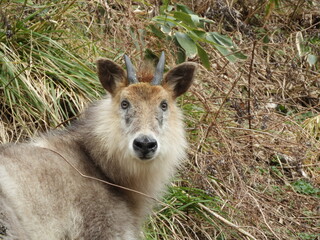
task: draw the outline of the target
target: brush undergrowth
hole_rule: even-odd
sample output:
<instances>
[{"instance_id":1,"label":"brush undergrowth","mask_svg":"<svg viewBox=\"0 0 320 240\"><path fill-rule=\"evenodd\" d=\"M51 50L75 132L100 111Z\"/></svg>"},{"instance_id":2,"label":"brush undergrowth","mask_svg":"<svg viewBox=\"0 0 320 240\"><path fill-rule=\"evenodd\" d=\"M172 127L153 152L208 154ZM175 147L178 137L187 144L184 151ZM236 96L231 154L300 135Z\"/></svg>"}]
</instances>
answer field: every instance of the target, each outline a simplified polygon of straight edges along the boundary
<instances>
[{"instance_id":1,"label":"brush undergrowth","mask_svg":"<svg viewBox=\"0 0 320 240\"><path fill-rule=\"evenodd\" d=\"M37 129L43 130L50 126L54 126L77 115L87 101L98 96L102 90L98 88L93 62L86 61L77 49L86 48L90 43L90 39L83 36L83 42L76 40L73 34L80 34L80 32L65 33L73 23L64 23L64 18L68 18L71 13L67 12L72 5L67 1L61 1L57 4L48 3L38 4L33 4L28 1L1 1L1 15L2 19L0 36L1 82L1 124L5 129L6 135L10 140L31 135ZM2 141L8 139L3 137Z\"/></svg>"},{"instance_id":2,"label":"brush undergrowth","mask_svg":"<svg viewBox=\"0 0 320 240\"><path fill-rule=\"evenodd\" d=\"M83 1L77 0L48 1L14 0L0 2L0 142L19 141L31 136L36 132L66 124L81 111L86 104L102 94L95 72L94 61L99 56L108 57L120 62L124 52L137 62L144 57L155 58L162 50L166 51L168 65L173 66L182 50L169 33L183 31L179 26L202 18L207 20L198 33L217 32L231 40L247 58L230 61L213 45L192 39L201 50L198 54L183 54L193 61L205 63L205 68L200 66L196 81L189 93L178 100L185 113L190 146L188 150L189 160L180 171L179 180L174 181L162 203L157 207L145 226L144 235L146 239L250 239L319 239L320 226L319 222L320 148L319 135L320 95L319 64L320 46L320 7L318 1L256 1L252 0L242 1L177 1L185 11L181 14L173 3L165 0L165 6L159 1L138 1L129 3L117 0L105 1ZM160 15L162 27L166 25L164 16L170 16L175 13L175 27L162 35L150 26ZM191 34L197 30L194 25L191 31L182 33Z\"/></svg>"}]
</instances>

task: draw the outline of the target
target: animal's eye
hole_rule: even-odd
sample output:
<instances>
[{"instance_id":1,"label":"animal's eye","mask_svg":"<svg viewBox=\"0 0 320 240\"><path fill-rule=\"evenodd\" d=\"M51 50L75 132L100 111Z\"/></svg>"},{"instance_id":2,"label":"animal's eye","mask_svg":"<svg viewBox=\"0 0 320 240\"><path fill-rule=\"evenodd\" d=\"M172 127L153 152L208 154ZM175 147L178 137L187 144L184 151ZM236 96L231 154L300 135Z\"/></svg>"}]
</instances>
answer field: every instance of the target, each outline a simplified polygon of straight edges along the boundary
<instances>
[{"instance_id":1,"label":"animal's eye","mask_svg":"<svg viewBox=\"0 0 320 240\"><path fill-rule=\"evenodd\" d=\"M164 111L166 111L168 107L168 105L166 101L162 101L160 105L161 109Z\"/></svg>"},{"instance_id":2,"label":"animal's eye","mask_svg":"<svg viewBox=\"0 0 320 240\"><path fill-rule=\"evenodd\" d=\"M121 103L121 108L125 110L126 109L130 106L130 104L127 100L123 100Z\"/></svg>"}]
</instances>

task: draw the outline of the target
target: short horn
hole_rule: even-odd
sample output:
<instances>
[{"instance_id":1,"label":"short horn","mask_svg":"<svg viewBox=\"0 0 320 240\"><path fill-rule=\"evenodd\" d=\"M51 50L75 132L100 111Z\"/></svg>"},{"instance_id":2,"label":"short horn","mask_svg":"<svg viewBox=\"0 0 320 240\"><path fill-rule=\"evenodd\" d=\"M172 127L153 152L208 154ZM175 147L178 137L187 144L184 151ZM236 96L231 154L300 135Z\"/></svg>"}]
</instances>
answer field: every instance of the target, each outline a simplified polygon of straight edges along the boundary
<instances>
[{"instance_id":1,"label":"short horn","mask_svg":"<svg viewBox=\"0 0 320 240\"><path fill-rule=\"evenodd\" d=\"M126 65L127 73L127 77L130 85L131 84L138 83L139 81L137 79L134 67L130 59L127 55L124 55L124 60Z\"/></svg>"},{"instance_id":2,"label":"short horn","mask_svg":"<svg viewBox=\"0 0 320 240\"><path fill-rule=\"evenodd\" d=\"M154 77L151 83L153 85L160 85L163 78L163 74L165 65L165 54L166 53L162 52L158 63L156 68Z\"/></svg>"}]
</instances>

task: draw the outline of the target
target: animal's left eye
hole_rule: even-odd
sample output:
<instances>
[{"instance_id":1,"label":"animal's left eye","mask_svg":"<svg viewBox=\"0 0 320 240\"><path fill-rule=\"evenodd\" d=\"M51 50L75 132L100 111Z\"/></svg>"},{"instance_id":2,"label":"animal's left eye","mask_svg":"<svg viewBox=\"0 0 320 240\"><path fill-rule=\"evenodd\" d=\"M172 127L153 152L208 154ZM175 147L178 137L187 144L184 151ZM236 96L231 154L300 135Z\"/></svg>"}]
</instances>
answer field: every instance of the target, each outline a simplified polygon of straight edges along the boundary
<instances>
[{"instance_id":1,"label":"animal's left eye","mask_svg":"<svg viewBox=\"0 0 320 240\"><path fill-rule=\"evenodd\" d=\"M123 100L121 103L121 108L125 110L125 109L129 108L130 104L127 100Z\"/></svg>"},{"instance_id":2,"label":"animal's left eye","mask_svg":"<svg viewBox=\"0 0 320 240\"><path fill-rule=\"evenodd\" d=\"M161 109L164 111L166 111L168 107L168 105L166 101L162 101L160 105Z\"/></svg>"}]
</instances>

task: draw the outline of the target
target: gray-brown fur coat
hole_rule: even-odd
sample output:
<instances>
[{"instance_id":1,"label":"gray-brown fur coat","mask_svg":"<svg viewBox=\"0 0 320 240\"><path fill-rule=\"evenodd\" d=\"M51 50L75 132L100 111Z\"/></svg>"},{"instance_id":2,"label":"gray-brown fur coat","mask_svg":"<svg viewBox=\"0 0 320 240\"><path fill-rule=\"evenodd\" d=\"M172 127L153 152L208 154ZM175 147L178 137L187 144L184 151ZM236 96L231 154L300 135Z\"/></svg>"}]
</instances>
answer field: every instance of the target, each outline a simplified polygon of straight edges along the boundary
<instances>
[{"instance_id":1,"label":"gray-brown fur coat","mask_svg":"<svg viewBox=\"0 0 320 240\"><path fill-rule=\"evenodd\" d=\"M167 73L160 85L152 85L148 82L129 84L124 69L107 59L101 59L97 62L99 78L104 88L111 94L90 106L81 117L65 130L55 130L40 136L26 143L0 145L0 225L4 225L2 239L21 240L125 240L139 239L141 223L152 207L153 200L145 196L81 176L78 171L86 175L111 182L158 198L164 187L185 155L186 143L181 114L175 103L175 99L189 88L193 78L195 67L194 63L185 63L177 66Z\"/></svg>"}]
</instances>

